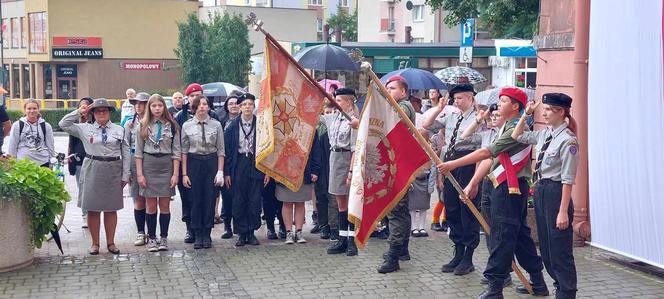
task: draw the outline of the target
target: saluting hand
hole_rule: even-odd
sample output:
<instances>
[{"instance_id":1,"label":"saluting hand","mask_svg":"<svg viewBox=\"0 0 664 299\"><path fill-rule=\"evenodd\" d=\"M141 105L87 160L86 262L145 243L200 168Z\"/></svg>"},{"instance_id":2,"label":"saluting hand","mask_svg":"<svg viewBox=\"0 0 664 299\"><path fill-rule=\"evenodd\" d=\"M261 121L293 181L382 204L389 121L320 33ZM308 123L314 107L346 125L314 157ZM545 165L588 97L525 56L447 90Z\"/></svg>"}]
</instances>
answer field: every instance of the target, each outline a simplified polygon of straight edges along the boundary
<instances>
[{"instance_id":1,"label":"saluting hand","mask_svg":"<svg viewBox=\"0 0 664 299\"><path fill-rule=\"evenodd\" d=\"M532 102L529 102L527 106L525 111L526 115L532 115L535 111L538 106L539 106L540 102L536 100Z\"/></svg>"},{"instance_id":2,"label":"saluting hand","mask_svg":"<svg viewBox=\"0 0 664 299\"><path fill-rule=\"evenodd\" d=\"M569 221L567 213L563 212L559 212L557 216L556 222L556 226L559 230L563 230L567 229L569 225Z\"/></svg>"},{"instance_id":3,"label":"saluting hand","mask_svg":"<svg viewBox=\"0 0 664 299\"><path fill-rule=\"evenodd\" d=\"M83 115L86 115L87 114L89 109L89 105L83 104L82 103L78 109L78 112Z\"/></svg>"}]
</instances>

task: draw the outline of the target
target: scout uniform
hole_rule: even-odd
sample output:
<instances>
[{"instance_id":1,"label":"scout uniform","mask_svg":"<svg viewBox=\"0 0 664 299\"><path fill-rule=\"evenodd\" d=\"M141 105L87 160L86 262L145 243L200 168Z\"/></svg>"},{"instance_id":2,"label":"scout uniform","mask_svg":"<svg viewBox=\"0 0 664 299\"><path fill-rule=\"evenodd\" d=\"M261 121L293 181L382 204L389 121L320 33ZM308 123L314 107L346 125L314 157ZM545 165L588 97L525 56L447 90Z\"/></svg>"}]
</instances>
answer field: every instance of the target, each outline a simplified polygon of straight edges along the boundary
<instances>
[{"instance_id":1,"label":"scout uniform","mask_svg":"<svg viewBox=\"0 0 664 299\"><path fill-rule=\"evenodd\" d=\"M123 208L123 197L121 183L129 181L129 167L130 159L129 148L124 138L124 129L120 126L109 122L103 126L96 122L92 123L76 123L79 119L79 113L77 109L66 115L59 123L59 127L69 134L78 138L82 141L86 154L81 171L81 183L82 189L80 194L83 199L81 208L86 211L102 212L119 210ZM91 107L90 111L100 107L108 107L111 111L115 108L104 99L96 99Z\"/></svg>"},{"instance_id":2,"label":"scout uniform","mask_svg":"<svg viewBox=\"0 0 664 299\"><path fill-rule=\"evenodd\" d=\"M317 135L313 138L317 138L320 145L320 153L321 169L319 178L316 183L315 188L317 211L318 209L318 220L321 232L321 239L330 239L332 236L336 240L338 233L338 208L335 196L328 192L329 178L329 164L331 152L330 143L327 126L321 121L317 127Z\"/></svg>"},{"instance_id":3,"label":"scout uniform","mask_svg":"<svg viewBox=\"0 0 664 299\"><path fill-rule=\"evenodd\" d=\"M531 171L529 160L530 154L530 146L519 143L511 137L513 131L518 121L518 117L506 121L499 130L496 139L486 147L494 158L489 176L493 182L494 188L490 196L491 233L492 237L488 260L484 275L489 282L489 287L483 296L502 295L502 291L505 281L510 274L513 257L516 255L520 265L529 273L536 294L541 295L548 294L542 273L543 266L541 259L538 255L528 227L526 222L528 193L529 189L528 181ZM500 93L522 103L525 108L527 97L519 88L503 88ZM512 163L513 159L524 163ZM501 169L505 169L504 173L499 173Z\"/></svg>"},{"instance_id":4,"label":"scout uniform","mask_svg":"<svg viewBox=\"0 0 664 299\"><path fill-rule=\"evenodd\" d=\"M182 154L187 153L187 169L182 172L187 174L191 183L191 187L188 192L190 204L189 217L189 228L195 235L194 249L205 248L210 248L212 243L210 235L214 222L214 208L218 193L214 183L215 176L218 171L218 159L225 155L224 135L221 123L206 115L202 121L195 117L184 123L181 134Z\"/></svg>"},{"instance_id":5,"label":"scout uniform","mask_svg":"<svg viewBox=\"0 0 664 299\"><path fill-rule=\"evenodd\" d=\"M125 135L125 141L129 146L130 155L132 156L130 163L130 182L129 180L130 195L135 202L139 196L143 197L139 193L139 185L137 181L137 173L135 160L133 157L136 150L136 138L139 133L139 126L142 116L134 112L123 124ZM144 245L146 242L145 228L146 218L146 209L139 210L134 208L134 216L137 228L137 236L134 245L139 246ZM135 99L130 99L129 102L134 106L139 102L147 103L148 102L150 95L144 92L140 92ZM147 110L146 106L143 113Z\"/></svg>"},{"instance_id":6,"label":"scout uniform","mask_svg":"<svg viewBox=\"0 0 664 299\"><path fill-rule=\"evenodd\" d=\"M468 207L459 200L459 194L449 180L445 177L442 197L445 205L446 219L450 229L449 236L455 246L455 254L453 259L442 267L442 272L448 273L453 272L458 275L464 275L474 270L472 259L474 251L479 243L479 223ZM443 148L440 155L441 159L445 161L455 160L467 155L479 148L480 144L477 140L469 139L462 140L459 138L466 128L475 121L477 112L473 109L466 112L454 112L434 121L429 130L445 129L446 144ZM470 181L475 171L475 163L454 170L450 173L455 177L461 186L466 186ZM457 92L471 92L475 94L473 86L469 84L461 84L453 87L448 93L452 99ZM478 204L479 196L472 199L474 205Z\"/></svg>"},{"instance_id":7,"label":"scout uniform","mask_svg":"<svg viewBox=\"0 0 664 299\"><path fill-rule=\"evenodd\" d=\"M548 273L553 279L557 290L556 298L574 298L577 290L577 280L573 252L573 234L572 223L574 207L571 199L567 210L569 225L566 229L560 230L555 226L560 207L563 184L574 185L578 160L578 142L576 136L568 127L568 123L566 122L560 126L532 132L524 132L517 140L522 143L536 144L536 167L533 179L535 182L534 204L537 221L537 230L540 242L539 246L543 261ZM559 93L549 93L543 95L543 103L564 108L570 108L572 100L569 96Z\"/></svg>"},{"instance_id":8,"label":"scout uniform","mask_svg":"<svg viewBox=\"0 0 664 299\"><path fill-rule=\"evenodd\" d=\"M171 197L175 195L175 189L170 187L173 170L173 161L181 161L180 134L175 125L168 122L163 122L159 120L149 125L147 140L138 134L136 140L136 151L134 157L137 159L142 159L143 174L147 179L147 184L146 188L140 187L139 194L144 197L157 198ZM159 217L161 242L165 241L168 235L168 228L170 221L170 213L166 214L160 213ZM146 220L148 224L148 232L149 238L154 240L156 237L156 228L157 218L156 214L146 214Z\"/></svg>"},{"instance_id":9,"label":"scout uniform","mask_svg":"<svg viewBox=\"0 0 664 299\"><path fill-rule=\"evenodd\" d=\"M263 182L265 175L255 168L256 160L255 155L256 145L256 115L249 121L244 121L240 115L232 121L225 131L225 140L226 160L224 166L224 173L231 178L232 207L233 227L235 233L239 235L236 246L244 246L245 244L256 245L260 244L254 234L255 230L259 229L261 225L261 195L263 188ZM238 101L238 105L247 100L253 101L253 97L241 97Z\"/></svg>"},{"instance_id":10,"label":"scout uniform","mask_svg":"<svg viewBox=\"0 0 664 299\"><path fill-rule=\"evenodd\" d=\"M330 146L329 167L329 175L328 192L333 195L348 196L350 189L345 182L350 168L352 153L355 147L356 135L357 131L351 128L350 121L343 116L341 112L335 111L334 113L323 115L320 119L328 129L328 133ZM331 246L327 249L327 254L337 254L345 252L348 255L357 255L357 249L354 242L354 225L348 221L348 211L338 211L338 217L339 237L336 243ZM341 88L334 91L335 97L341 95L350 95L355 96L355 90L348 88Z\"/></svg>"}]
</instances>

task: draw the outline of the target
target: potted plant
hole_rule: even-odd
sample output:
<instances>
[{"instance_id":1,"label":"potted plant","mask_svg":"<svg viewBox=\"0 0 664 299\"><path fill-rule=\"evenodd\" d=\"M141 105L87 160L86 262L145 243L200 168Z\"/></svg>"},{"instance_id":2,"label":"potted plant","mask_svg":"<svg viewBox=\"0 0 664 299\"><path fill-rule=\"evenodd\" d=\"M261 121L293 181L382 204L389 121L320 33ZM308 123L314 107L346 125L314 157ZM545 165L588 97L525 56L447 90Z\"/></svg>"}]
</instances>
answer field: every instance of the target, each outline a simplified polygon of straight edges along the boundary
<instances>
[{"instance_id":1,"label":"potted plant","mask_svg":"<svg viewBox=\"0 0 664 299\"><path fill-rule=\"evenodd\" d=\"M41 167L28 160L0 159L0 253L0 272L10 271L30 265L33 259L34 248L40 248L47 235L52 231L55 216L63 212L63 206L69 199L69 195L65 189L64 183L48 168Z\"/></svg>"},{"instance_id":2,"label":"potted plant","mask_svg":"<svg viewBox=\"0 0 664 299\"><path fill-rule=\"evenodd\" d=\"M528 198L527 220L527 224L531 230L531 235L533 240L536 244L539 242L538 237L536 221L536 217L534 207L534 192L535 186L532 180L528 180L529 187Z\"/></svg>"}]
</instances>

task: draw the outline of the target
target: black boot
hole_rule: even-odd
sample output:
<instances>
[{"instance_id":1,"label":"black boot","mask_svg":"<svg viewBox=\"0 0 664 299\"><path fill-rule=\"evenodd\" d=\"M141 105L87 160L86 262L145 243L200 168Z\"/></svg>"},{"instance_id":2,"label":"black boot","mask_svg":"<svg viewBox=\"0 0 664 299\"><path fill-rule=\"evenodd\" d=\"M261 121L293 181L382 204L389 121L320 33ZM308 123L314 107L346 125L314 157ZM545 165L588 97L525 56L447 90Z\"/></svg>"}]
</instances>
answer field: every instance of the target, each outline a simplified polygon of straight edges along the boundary
<instances>
[{"instance_id":1,"label":"black boot","mask_svg":"<svg viewBox=\"0 0 664 299\"><path fill-rule=\"evenodd\" d=\"M533 287L534 296L549 296L549 291L544 279L542 272L534 274L530 274L531 283L532 289ZM516 292L523 294L529 294L529 293L525 286L521 285L516 287Z\"/></svg>"},{"instance_id":2,"label":"black boot","mask_svg":"<svg viewBox=\"0 0 664 299\"><path fill-rule=\"evenodd\" d=\"M287 235L285 225L280 222L278 236L281 239L285 239Z\"/></svg>"},{"instance_id":3,"label":"black boot","mask_svg":"<svg viewBox=\"0 0 664 299\"><path fill-rule=\"evenodd\" d=\"M463 258L464 254L465 248L464 246L460 244L456 244L455 246L454 257L448 263L443 265L441 269L442 273L449 273L454 272L454 270L460 263Z\"/></svg>"},{"instance_id":4,"label":"black boot","mask_svg":"<svg viewBox=\"0 0 664 299\"><path fill-rule=\"evenodd\" d=\"M235 246L239 246L238 247L246 245L247 240L247 236L243 233L241 233L240 235L239 233L238 240L236 242Z\"/></svg>"},{"instance_id":5,"label":"black boot","mask_svg":"<svg viewBox=\"0 0 664 299\"><path fill-rule=\"evenodd\" d=\"M211 248L212 246L211 232L211 228L206 228L208 229L203 229L203 239L202 244L203 248Z\"/></svg>"},{"instance_id":6,"label":"black boot","mask_svg":"<svg viewBox=\"0 0 664 299\"><path fill-rule=\"evenodd\" d=\"M346 251L346 256L354 256L358 255L358 250L356 245L354 241L354 237L348 237L348 243Z\"/></svg>"},{"instance_id":7,"label":"black boot","mask_svg":"<svg viewBox=\"0 0 664 299\"><path fill-rule=\"evenodd\" d=\"M325 225L321 227L320 234L320 238L323 239L330 239L330 229L329 225Z\"/></svg>"},{"instance_id":8,"label":"black boot","mask_svg":"<svg viewBox=\"0 0 664 299\"><path fill-rule=\"evenodd\" d=\"M327 254L340 254L346 252L348 247L348 237L340 236L339 236L337 241L329 247L327 249Z\"/></svg>"},{"instance_id":9,"label":"black boot","mask_svg":"<svg viewBox=\"0 0 664 299\"><path fill-rule=\"evenodd\" d=\"M318 213L317 211L313 211L312 214L312 221L315 226L318 226L319 222L318 221Z\"/></svg>"},{"instance_id":10,"label":"black boot","mask_svg":"<svg viewBox=\"0 0 664 299\"><path fill-rule=\"evenodd\" d=\"M465 249L464 255L461 261L457 267L455 267L454 272L455 275L465 275L475 270L475 268L472 261L474 249L467 247Z\"/></svg>"},{"instance_id":11,"label":"black boot","mask_svg":"<svg viewBox=\"0 0 664 299\"><path fill-rule=\"evenodd\" d=\"M332 241L338 241L340 237L339 234L339 230L335 228L331 228L333 229L330 229L330 238L328 238Z\"/></svg>"},{"instance_id":12,"label":"black boot","mask_svg":"<svg viewBox=\"0 0 664 299\"><path fill-rule=\"evenodd\" d=\"M247 244L255 246L260 245L260 243L258 239L256 237L253 231L249 233L248 233L246 237L246 242Z\"/></svg>"},{"instance_id":13,"label":"black boot","mask_svg":"<svg viewBox=\"0 0 664 299\"><path fill-rule=\"evenodd\" d=\"M480 299L503 299L502 286L500 285L492 285L490 284L485 290L485 291L476 298Z\"/></svg>"},{"instance_id":14,"label":"black boot","mask_svg":"<svg viewBox=\"0 0 664 299\"><path fill-rule=\"evenodd\" d=\"M409 239L406 239L402 248L401 254L398 256L399 261L409 261L411 258L409 252ZM389 254L389 251L383 254L383 258L386 259L388 254Z\"/></svg>"},{"instance_id":15,"label":"black boot","mask_svg":"<svg viewBox=\"0 0 664 299\"><path fill-rule=\"evenodd\" d=\"M401 246L397 246L391 245L384 260L377 270L379 273L384 273L382 274L394 272L400 269L399 262L399 256L403 250Z\"/></svg>"},{"instance_id":16,"label":"black boot","mask_svg":"<svg viewBox=\"0 0 664 299\"><path fill-rule=\"evenodd\" d=\"M222 239L229 239L233 237L232 227L229 219L224 219L224 232L221 236Z\"/></svg>"},{"instance_id":17,"label":"black boot","mask_svg":"<svg viewBox=\"0 0 664 299\"><path fill-rule=\"evenodd\" d=\"M188 223L186 223L186 232L184 240L184 243L194 243L195 239L195 234L190 228Z\"/></svg>"},{"instance_id":18,"label":"black boot","mask_svg":"<svg viewBox=\"0 0 664 299\"><path fill-rule=\"evenodd\" d=\"M202 229L197 229L192 231L196 234L195 235L194 249L199 249L203 248L203 246L204 234Z\"/></svg>"},{"instance_id":19,"label":"black boot","mask_svg":"<svg viewBox=\"0 0 664 299\"><path fill-rule=\"evenodd\" d=\"M270 221L269 221L270 220L266 221L267 233L267 238L270 240L274 240L278 239L278 237L275 231L274 220Z\"/></svg>"}]
</instances>

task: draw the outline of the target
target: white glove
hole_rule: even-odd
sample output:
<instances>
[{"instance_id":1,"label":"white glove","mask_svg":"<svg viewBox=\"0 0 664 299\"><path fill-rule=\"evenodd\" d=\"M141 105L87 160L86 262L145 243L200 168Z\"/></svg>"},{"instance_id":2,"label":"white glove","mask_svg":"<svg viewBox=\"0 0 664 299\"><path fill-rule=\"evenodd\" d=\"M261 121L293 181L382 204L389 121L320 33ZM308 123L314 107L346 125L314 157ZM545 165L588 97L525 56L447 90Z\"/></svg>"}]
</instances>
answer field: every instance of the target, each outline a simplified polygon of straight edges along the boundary
<instances>
[{"instance_id":1,"label":"white glove","mask_svg":"<svg viewBox=\"0 0 664 299\"><path fill-rule=\"evenodd\" d=\"M218 171L215 176L214 181L215 186L223 187L224 183L224 176L223 171Z\"/></svg>"}]
</instances>

